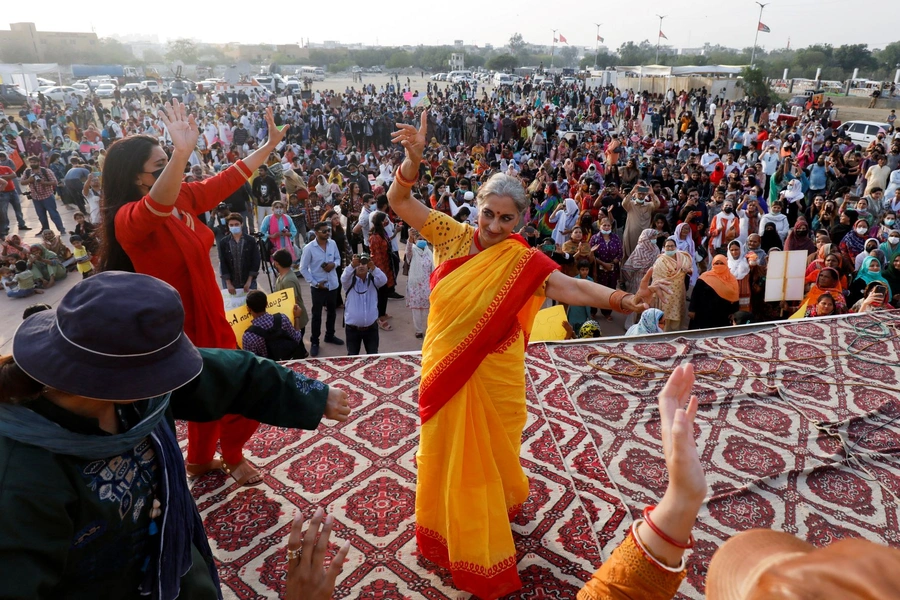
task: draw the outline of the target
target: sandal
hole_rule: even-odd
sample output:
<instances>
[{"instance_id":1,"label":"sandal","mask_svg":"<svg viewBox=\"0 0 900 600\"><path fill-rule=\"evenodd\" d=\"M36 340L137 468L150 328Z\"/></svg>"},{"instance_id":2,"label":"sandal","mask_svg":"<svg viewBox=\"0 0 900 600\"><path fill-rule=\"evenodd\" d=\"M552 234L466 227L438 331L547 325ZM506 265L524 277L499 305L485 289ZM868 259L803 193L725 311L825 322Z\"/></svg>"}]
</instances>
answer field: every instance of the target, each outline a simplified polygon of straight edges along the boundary
<instances>
[{"instance_id":1,"label":"sandal","mask_svg":"<svg viewBox=\"0 0 900 600\"><path fill-rule=\"evenodd\" d=\"M223 466L222 460L214 459L206 464L196 464L186 463L186 469L189 479L195 479L215 470L221 470Z\"/></svg>"},{"instance_id":2,"label":"sandal","mask_svg":"<svg viewBox=\"0 0 900 600\"><path fill-rule=\"evenodd\" d=\"M245 457L241 462L234 466L230 466L222 460L222 469L235 480L239 486L252 486L261 484L263 481L263 477Z\"/></svg>"},{"instance_id":3,"label":"sandal","mask_svg":"<svg viewBox=\"0 0 900 600\"><path fill-rule=\"evenodd\" d=\"M392 331L392 326L388 323L384 321L380 320L377 320L379 328L385 331Z\"/></svg>"}]
</instances>

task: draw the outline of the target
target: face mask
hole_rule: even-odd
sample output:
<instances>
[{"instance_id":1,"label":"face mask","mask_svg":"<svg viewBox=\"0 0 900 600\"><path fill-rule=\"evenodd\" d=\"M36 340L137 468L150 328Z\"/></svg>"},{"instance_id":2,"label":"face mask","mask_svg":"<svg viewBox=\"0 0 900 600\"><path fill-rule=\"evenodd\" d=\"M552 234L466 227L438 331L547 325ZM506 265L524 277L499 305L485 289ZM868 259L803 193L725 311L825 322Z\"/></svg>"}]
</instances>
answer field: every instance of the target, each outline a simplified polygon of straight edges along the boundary
<instances>
[{"instance_id":1,"label":"face mask","mask_svg":"<svg viewBox=\"0 0 900 600\"><path fill-rule=\"evenodd\" d=\"M887 219L883 222L888 226L893 226L895 222L895 219Z\"/></svg>"},{"instance_id":2,"label":"face mask","mask_svg":"<svg viewBox=\"0 0 900 600\"><path fill-rule=\"evenodd\" d=\"M611 229L603 228L600 229L600 230L602 234L607 235L611 234Z\"/></svg>"},{"instance_id":3,"label":"face mask","mask_svg":"<svg viewBox=\"0 0 900 600\"><path fill-rule=\"evenodd\" d=\"M163 172L165 167L164 167L152 172L148 173L154 176L154 181L158 180L161 175Z\"/></svg>"},{"instance_id":4,"label":"face mask","mask_svg":"<svg viewBox=\"0 0 900 600\"><path fill-rule=\"evenodd\" d=\"M273 211L275 215L279 216L283 214L283 209L277 208L278 209L274 209Z\"/></svg>"},{"instance_id":5,"label":"face mask","mask_svg":"<svg viewBox=\"0 0 900 600\"><path fill-rule=\"evenodd\" d=\"M808 235L808 231L806 230L796 230L796 234L800 237L805 237Z\"/></svg>"},{"instance_id":6,"label":"face mask","mask_svg":"<svg viewBox=\"0 0 900 600\"><path fill-rule=\"evenodd\" d=\"M733 208L731 207L725 207L724 209L723 207L723 212L727 213L725 214L730 214L733 212Z\"/></svg>"},{"instance_id":7,"label":"face mask","mask_svg":"<svg viewBox=\"0 0 900 600\"><path fill-rule=\"evenodd\" d=\"M889 237L889 241L890 245L897 245L899 242L900 244L900 237L895 237L891 236L893 237Z\"/></svg>"},{"instance_id":8,"label":"face mask","mask_svg":"<svg viewBox=\"0 0 900 600\"><path fill-rule=\"evenodd\" d=\"M425 240L418 240L416 243L417 247L424 250L427 248L427 241Z\"/></svg>"},{"instance_id":9,"label":"face mask","mask_svg":"<svg viewBox=\"0 0 900 600\"><path fill-rule=\"evenodd\" d=\"M665 254L670 257L674 257L676 255L676 251L674 250L669 250L665 251Z\"/></svg>"},{"instance_id":10,"label":"face mask","mask_svg":"<svg viewBox=\"0 0 900 600\"><path fill-rule=\"evenodd\" d=\"M861 228L857 228L856 231L858 235L863 236L867 234L868 230L865 228L859 227Z\"/></svg>"},{"instance_id":11,"label":"face mask","mask_svg":"<svg viewBox=\"0 0 900 600\"><path fill-rule=\"evenodd\" d=\"M239 234L243 231L242 230L241 226L230 226L229 229L230 232L235 235Z\"/></svg>"}]
</instances>

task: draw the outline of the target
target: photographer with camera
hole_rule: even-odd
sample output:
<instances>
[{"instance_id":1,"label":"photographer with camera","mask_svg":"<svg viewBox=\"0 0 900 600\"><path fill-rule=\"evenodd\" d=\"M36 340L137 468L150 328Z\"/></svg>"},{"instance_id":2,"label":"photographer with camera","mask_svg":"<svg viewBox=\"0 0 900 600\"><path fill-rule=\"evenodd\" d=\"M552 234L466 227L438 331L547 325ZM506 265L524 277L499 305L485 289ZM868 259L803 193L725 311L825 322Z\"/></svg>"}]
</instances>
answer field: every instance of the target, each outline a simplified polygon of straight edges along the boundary
<instances>
[{"instance_id":1,"label":"photographer with camera","mask_svg":"<svg viewBox=\"0 0 900 600\"><path fill-rule=\"evenodd\" d=\"M344 270L340 281L346 297L344 313L347 350L349 356L359 355L363 343L367 354L377 354L379 342L378 319L379 314L378 301L378 289L386 285L388 280L387 276L370 258L367 253L352 256L350 268Z\"/></svg>"},{"instance_id":2,"label":"photographer with camera","mask_svg":"<svg viewBox=\"0 0 900 600\"><path fill-rule=\"evenodd\" d=\"M660 200L645 181L641 178L626 196L622 202L622 207L626 214L625 228L623 236L624 257L627 259L636 247L642 232L646 229L652 228L652 217L660 208Z\"/></svg>"},{"instance_id":3,"label":"photographer with camera","mask_svg":"<svg viewBox=\"0 0 900 600\"><path fill-rule=\"evenodd\" d=\"M56 177L50 169L42 167L38 156L32 155L27 158L29 166L22 175L21 183L29 186L31 199L34 203L42 229L36 235L41 236L44 231L50 231L50 226L48 220L48 214L61 235L65 235L66 231L56 205L55 194L58 183Z\"/></svg>"}]
</instances>

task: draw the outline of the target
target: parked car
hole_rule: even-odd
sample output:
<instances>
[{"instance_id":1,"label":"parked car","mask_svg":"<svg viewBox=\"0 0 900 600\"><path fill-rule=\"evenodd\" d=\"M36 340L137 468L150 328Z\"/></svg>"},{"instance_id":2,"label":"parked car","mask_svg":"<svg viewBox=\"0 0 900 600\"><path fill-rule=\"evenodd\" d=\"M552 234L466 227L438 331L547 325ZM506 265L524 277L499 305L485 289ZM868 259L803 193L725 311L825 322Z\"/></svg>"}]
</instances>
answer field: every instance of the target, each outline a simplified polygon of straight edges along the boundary
<instances>
[{"instance_id":1,"label":"parked car","mask_svg":"<svg viewBox=\"0 0 900 600\"><path fill-rule=\"evenodd\" d=\"M879 129L885 132L889 131L890 127L887 123L871 121L846 121L842 126L843 131L848 135L853 143L864 147L868 145L872 140L876 139Z\"/></svg>"},{"instance_id":2,"label":"parked car","mask_svg":"<svg viewBox=\"0 0 900 600\"><path fill-rule=\"evenodd\" d=\"M169 91L173 98L180 100L182 100L185 94L193 88L192 83L186 80L181 79L172 81L169 87Z\"/></svg>"},{"instance_id":3,"label":"parked car","mask_svg":"<svg viewBox=\"0 0 900 600\"><path fill-rule=\"evenodd\" d=\"M94 93L100 98L112 98L117 90L117 85L110 83L103 83L96 88Z\"/></svg>"},{"instance_id":4,"label":"parked car","mask_svg":"<svg viewBox=\"0 0 900 600\"><path fill-rule=\"evenodd\" d=\"M87 83L81 82L76 82L71 85L71 87L82 91L86 94L88 94L90 90L90 88Z\"/></svg>"},{"instance_id":5,"label":"parked car","mask_svg":"<svg viewBox=\"0 0 900 600\"><path fill-rule=\"evenodd\" d=\"M493 77L493 84L497 86L509 86L515 84L512 76L505 73L496 73Z\"/></svg>"},{"instance_id":6,"label":"parked car","mask_svg":"<svg viewBox=\"0 0 900 600\"><path fill-rule=\"evenodd\" d=\"M48 89L47 91L43 92L44 96L53 101L58 102L63 102L67 96L68 98L72 93L82 99L87 98L88 92L84 90L70 86L56 86Z\"/></svg>"},{"instance_id":7,"label":"parked car","mask_svg":"<svg viewBox=\"0 0 900 600\"><path fill-rule=\"evenodd\" d=\"M140 83L127 83L123 88L123 92L132 92L139 93L143 89Z\"/></svg>"},{"instance_id":8,"label":"parked car","mask_svg":"<svg viewBox=\"0 0 900 600\"><path fill-rule=\"evenodd\" d=\"M564 77L562 78L561 79L561 84L565 86L573 85L577 83L577 82L576 78L572 77Z\"/></svg>"},{"instance_id":9,"label":"parked car","mask_svg":"<svg viewBox=\"0 0 900 600\"><path fill-rule=\"evenodd\" d=\"M42 85L29 94L32 98L36 98L40 92L42 94L51 88L56 87L55 85Z\"/></svg>"},{"instance_id":10,"label":"parked car","mask_svg":"<svg viewBox=\"0 0 900 600\"><path fill-rule=\"evenodd\" d=\"M17 86L9 84L0 84L0 103L5 106L14 105L23 105L27 103L27 96Z\"/></svg>"},{"instance_id":11,"label":"parked car","mask_svg":"<svg viewBox=\"0 0 900 600\"><path fill-rule=\"evenodd\" d=\"M434 81L444 81L445 76L446 78L446 73L439 72L432 75L431 75L430 79Z\"/></svg>"},{"instance_id":12,"label":"parked car","mask_svg":"<svg viewBox=\"0 0 900 600\"><path fill-rule=\"evenodd\" d=\"M160 85L157 81L153 80L147 80L140 82L141 89L147 89L153 93L159 93L163 90Z\"/></svg>"}]
</instances>

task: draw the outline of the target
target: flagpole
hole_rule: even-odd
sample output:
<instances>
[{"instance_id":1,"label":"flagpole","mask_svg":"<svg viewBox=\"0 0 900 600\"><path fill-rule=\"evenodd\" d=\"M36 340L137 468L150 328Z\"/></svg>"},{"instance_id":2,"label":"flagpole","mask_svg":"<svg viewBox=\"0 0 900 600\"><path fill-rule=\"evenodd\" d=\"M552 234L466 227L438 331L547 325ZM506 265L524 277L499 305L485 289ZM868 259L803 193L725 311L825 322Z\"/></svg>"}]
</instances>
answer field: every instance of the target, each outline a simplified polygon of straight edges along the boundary
<instances>
[{"instance_id":1,"label":"flagpole","mask_svg":"<svg viewBox=\"0 0 900 600\"><path fill-rule=\"evenodd\" d=\"M663 19L667 16L663 15L659 15L655 15L659 18L659 22L658 37L656 49L656 57L655 64L659 64L659 51L661 36L662 34L661 27Z\"/></svg>"},{"instance_id":2,"label":"flagpole","mask_svg":"<svg viewBox=\"0 0 900 600\"><path fill-rule=\"evenodd\" d=\"M556 29L552 29L553 35L553 43L551 49L551 63L550 67L552 70L553 66L553 63L555 50L556 36Z\"/></svg>"},{"instance_id":3,"label":"flagpole","mask_svg":"<svg viewBox=\"0 0 900 600\"><path fill-rule=\"evenodd\" d=\"M757 47L758 36L761 20L761 16L764 8L769 3L761 3L757 1L756 3L760 6L759 16L756 31L751 59L751 67L755 67L755 54Z\"/></svg>"},{"instance_id":4,"label":"flagpole","mask_svg":"<svg viewBox=\"0 0 900 600\"><path fill-rule=\"evenodd\" d=\"M603 23L595 23L597 30L595 44L596 45L595 52L595 58L594 69L597 70L598 66L599 44L599 28Z\"/></svg>"}]
</instances>

